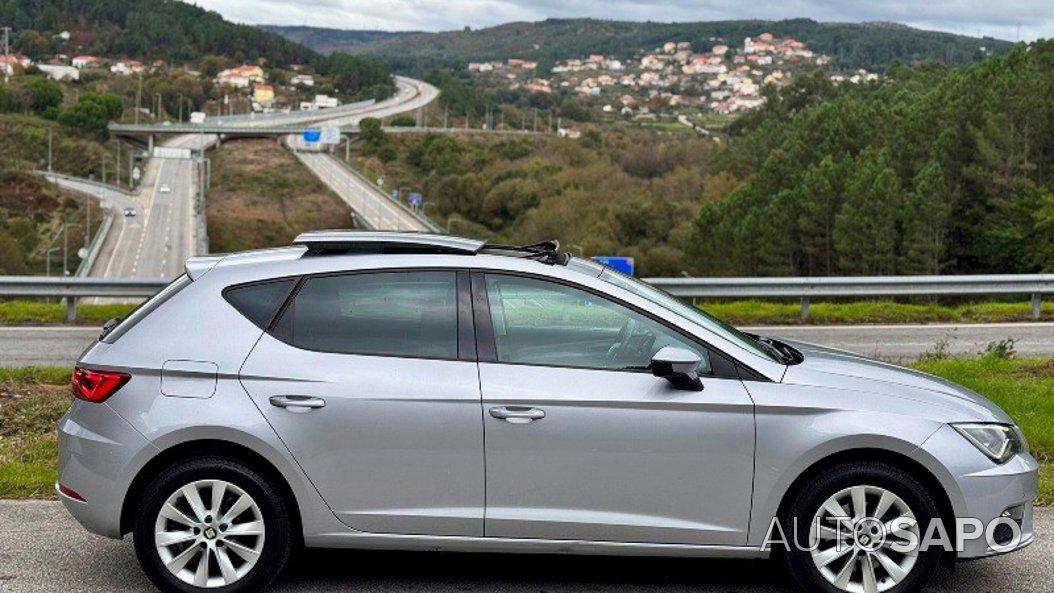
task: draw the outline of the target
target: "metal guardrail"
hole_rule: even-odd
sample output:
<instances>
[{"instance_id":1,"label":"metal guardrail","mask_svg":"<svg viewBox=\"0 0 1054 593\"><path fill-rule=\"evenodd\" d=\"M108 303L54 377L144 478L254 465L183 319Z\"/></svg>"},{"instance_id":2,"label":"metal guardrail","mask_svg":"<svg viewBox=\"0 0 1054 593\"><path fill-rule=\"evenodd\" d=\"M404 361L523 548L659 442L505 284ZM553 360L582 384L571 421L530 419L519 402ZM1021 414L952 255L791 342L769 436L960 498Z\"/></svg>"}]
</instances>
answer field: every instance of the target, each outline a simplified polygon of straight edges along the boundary
<instances>
[{"instance_id":1,"label":"metal guardrail","mask_svg":"<svg viewBox=\"0 0 1054 593\"><path fill-rule=\"evenodd\" d=\"M1042 294L1054 294L1054 274L1017 274L1008 275L914 276L846 277L781 277L759 278L645 278L646 282L663 289L675 296L695 299L706 298L801 298L802 318L809 318L809 299L896 296L922 296L1031 295L1031 312L1034 319L1040 318Z\"/></svg>"},{"instance_id":2,"label":"metal guardrail","mask_svg":"<svg viewBox=\"0 0 1054 593\"><path fill-rule=\"evenodd\" d=\"M1042 295L1054 295L1054 274L1029 275L917 276L882 277L766 278L645 278L646 282L683 298L800 298L807 317L809 299L823 297L927 296L1031 295L1033 318L1039 318ZM63 297L68 299L68 311L77 297L150 297L171 281L163 279L48 277L38 276L0 276L0 297Z\"/></svg>"},{"instance_id":3,"label":"metal guardrail","mask_svg":"<svg viewBox=\"0 0 1054 593\"><path fill-rule=\"evenodd\" d=\"M172 281L164 278L150 279L29 276L0 276L0 297L57 297L66 299L67 321L74 321L76 314L76 302L78 298L88 297L145 298L152 296Z\"/></svg>"}]
</instances>

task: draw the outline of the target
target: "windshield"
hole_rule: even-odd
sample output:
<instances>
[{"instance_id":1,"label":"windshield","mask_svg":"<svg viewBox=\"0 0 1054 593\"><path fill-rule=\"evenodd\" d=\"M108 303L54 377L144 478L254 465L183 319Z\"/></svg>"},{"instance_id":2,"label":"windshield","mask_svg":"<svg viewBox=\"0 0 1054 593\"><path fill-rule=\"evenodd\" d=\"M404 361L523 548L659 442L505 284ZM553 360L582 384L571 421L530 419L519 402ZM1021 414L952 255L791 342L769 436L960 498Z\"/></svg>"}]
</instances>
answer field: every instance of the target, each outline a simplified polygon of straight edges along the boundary
<instances>
[{"instance_id":1,"label":"windshield","mask_svg":"<svg viewBox=\"0 0 1054 593\"><path fill-rule=\"evenodd\" d=\"M698 324L753 353L782 364L784 360L752 336L710 315L701 309L684 303L671 295L652 286L606 267L598 278L629 291L687 319L692 322Z\"/></svg>"}]
</instances>

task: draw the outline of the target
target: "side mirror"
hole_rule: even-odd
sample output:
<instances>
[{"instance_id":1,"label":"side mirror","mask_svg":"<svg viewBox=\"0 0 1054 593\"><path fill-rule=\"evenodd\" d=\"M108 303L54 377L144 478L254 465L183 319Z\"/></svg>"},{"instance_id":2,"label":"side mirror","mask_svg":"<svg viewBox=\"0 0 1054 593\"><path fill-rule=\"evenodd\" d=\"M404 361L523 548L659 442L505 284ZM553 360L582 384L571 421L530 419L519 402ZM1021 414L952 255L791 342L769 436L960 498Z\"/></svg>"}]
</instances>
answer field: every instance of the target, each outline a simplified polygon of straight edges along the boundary
<instances>
[{"instance_id":1,"label":"side mirror","mask_svg":"<svg viewBox=\"0 0 1054 593\"><path fill-rule=\"evenodd\" d=\"M660 349L653 357L650 365L653 375L666 379L675 387L679 389L697 391L703 390L703 385L700 379L698 370L702 362L701 357L696 353L686 349L669 346Z\"/></svg>"}]
</instances>

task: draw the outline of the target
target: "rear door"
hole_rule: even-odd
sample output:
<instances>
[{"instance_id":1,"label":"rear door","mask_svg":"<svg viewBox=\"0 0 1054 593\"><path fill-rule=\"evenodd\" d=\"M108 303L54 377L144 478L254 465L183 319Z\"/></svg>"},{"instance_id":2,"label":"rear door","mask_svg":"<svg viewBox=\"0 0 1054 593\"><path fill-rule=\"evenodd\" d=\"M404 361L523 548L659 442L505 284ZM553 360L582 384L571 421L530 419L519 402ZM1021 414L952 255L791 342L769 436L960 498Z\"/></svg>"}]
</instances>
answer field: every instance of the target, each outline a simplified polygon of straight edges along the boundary
<instances>
[{"instance_id":1,"label":"rear door","mask_svg":"<svg viewBox=\"0 0 1054 593\"><path fill-rule=\"evenodd\" d=\"M446 270L409 270L314 276L304 280L271 328L253 350L240 372L244 386L338 517L352 528L373 533L483 536L484 470L480 393L475 355L467 274Z\"/></svg>"},{"instance_id":2,"label":"rear door","mask_svg":"<svg viewBox=\"0 0 1054 593\"><path fill-rule=\"evenodd\" d=\"M634 309L577 287L541 278L487 273L473 276L485 425L487 497L486 535L496 537L658 543L745 545L749 519L754 455L753 404L730 359ZM652 356L665 345L689 349L701 355L702 391L679 390L646 370Z\"/></svg>"}]
</instances>

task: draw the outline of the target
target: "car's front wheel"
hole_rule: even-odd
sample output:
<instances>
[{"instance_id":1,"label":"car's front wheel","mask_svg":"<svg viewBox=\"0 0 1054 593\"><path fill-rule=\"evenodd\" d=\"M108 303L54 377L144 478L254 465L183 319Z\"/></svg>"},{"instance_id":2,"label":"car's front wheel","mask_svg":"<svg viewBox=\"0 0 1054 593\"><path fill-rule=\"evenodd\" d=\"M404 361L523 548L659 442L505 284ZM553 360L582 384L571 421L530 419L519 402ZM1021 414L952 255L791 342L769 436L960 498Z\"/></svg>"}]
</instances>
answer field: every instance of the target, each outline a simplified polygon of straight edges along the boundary
<instances>
[{"instance_id":1,"label":"car's front wheel","mask_svg":"<svg viewBox=\"0 0 1054 593\"><path fill-rule=\"evenodd\" d=\"M228 592L255 591L267 585L278 573L288 559L293 544L289 517L282 494L269 480L241 462L223 458L207 458L183 462L166 469L147 487L139 505L134 531L134 540L137 556L148 577L161 591L185 593L204 590Z\"/></svg>"},{"instance_id":2,"label":"car's front wheel","mask_svg":"<svg viewBox=\"0 0 1054 593\"><path fill-rule=\"evenodd\" d=\"M937 545L921 551L919 544L932 520L940 520L937 506L932 495L910 474L898 468L881 463L863 462L843 465L833 468L805 484L790 503L780 521L790 547L784 554L788 569L803 590L830 593L914 593L926 586L938 566L943 549Z\"/></svg>"}]
</instances>

